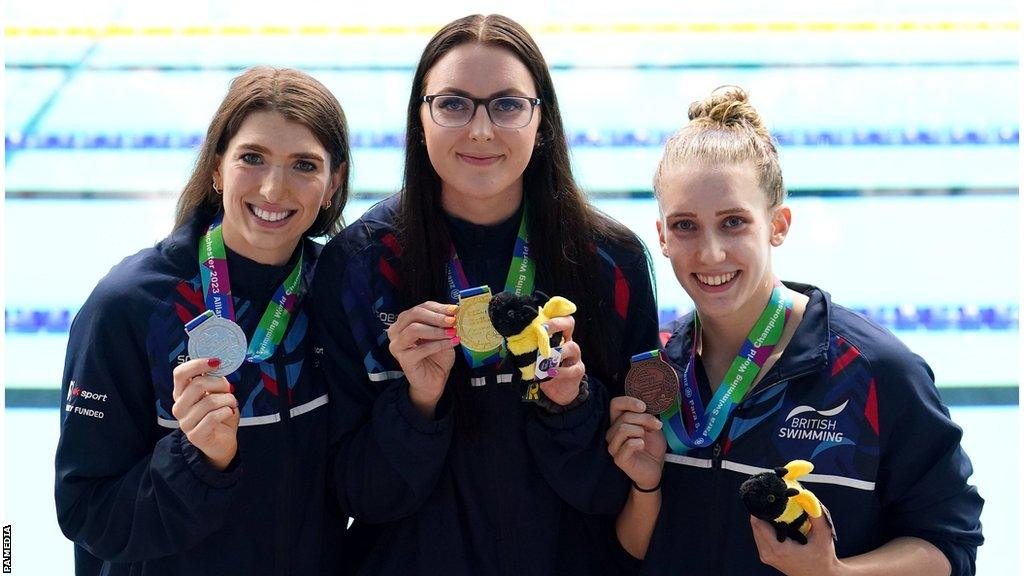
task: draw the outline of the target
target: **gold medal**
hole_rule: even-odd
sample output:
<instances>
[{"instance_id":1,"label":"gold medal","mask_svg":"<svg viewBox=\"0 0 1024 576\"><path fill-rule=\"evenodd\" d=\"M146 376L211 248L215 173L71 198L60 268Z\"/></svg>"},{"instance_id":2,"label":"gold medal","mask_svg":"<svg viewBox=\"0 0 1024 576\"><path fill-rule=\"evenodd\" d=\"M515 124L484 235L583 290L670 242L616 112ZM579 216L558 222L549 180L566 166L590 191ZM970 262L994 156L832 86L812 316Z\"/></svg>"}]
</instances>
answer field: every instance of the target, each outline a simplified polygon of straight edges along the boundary
<instances>
[{"instance_id":1,"label":"gold medal","mask_svg":"<svg viewBox=\"0 0 1024 576\"><path fill-rule=\"evenodd\" d=\"M488 306L491 299L490 289L485 286L460 292L459 309L456 315L455 327L462 346L469 350L477 352L490 352L500 347L503 341L502 337L494 328L488 315ZM478 292L468 296L464 294Z\"/></svg>"}]
</instances>

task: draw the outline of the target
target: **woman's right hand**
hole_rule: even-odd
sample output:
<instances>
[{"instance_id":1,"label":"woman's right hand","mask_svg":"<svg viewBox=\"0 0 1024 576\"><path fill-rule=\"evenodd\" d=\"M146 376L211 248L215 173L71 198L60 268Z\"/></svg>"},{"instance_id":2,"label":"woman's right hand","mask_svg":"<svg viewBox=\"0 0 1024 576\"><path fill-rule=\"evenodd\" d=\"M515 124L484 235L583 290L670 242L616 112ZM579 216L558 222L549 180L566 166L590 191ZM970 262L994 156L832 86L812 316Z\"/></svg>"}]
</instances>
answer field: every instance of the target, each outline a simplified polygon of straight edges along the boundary
<instances>
[{"instance_id":1,"label":"woman's right hand","mask_svg":"<svg viewBox=\"0 0 1024 576\"><path fill-rule=\"evenodd\" d=\"M457 306L428 301L401 313L387 331L390 342L389 351L400 365L409 384L409 395L414 405L426 416L432 417L437 403L443 393L447 379L456 359L454 348L459 342L454 326Z\"/></svg>"},{"instance_id":2,"label":"woman's right hand","mask_svg":"<svg viewBox=\"0 0 1024 576\"><path fill-rule=\"evenodd\" d=\"M220 360L201 358L187 361L177 366L173 371L173 400L172 413L190 442L205 455L210 463L219 470L225 470L237 452L237 430L240 419L237 400L226 378L205 374L219 365Z\"/></svg>"},{"instance_id":3,"label":"woman's right hand","mask_svg":"<svg viewBox=\"0 0 1024 576\"><path fill-rule=\"evenodd\" d=\"M606 435L608 450L617 466L624 471L636 485L643 489L654 488L660 484L667 448L667 442L662 431L662 421L655 416L645 413L646 406L641 400L627 396L621 396L613 399L610 404L610 413L611 425Z\"/></svg>"}]
</instances>

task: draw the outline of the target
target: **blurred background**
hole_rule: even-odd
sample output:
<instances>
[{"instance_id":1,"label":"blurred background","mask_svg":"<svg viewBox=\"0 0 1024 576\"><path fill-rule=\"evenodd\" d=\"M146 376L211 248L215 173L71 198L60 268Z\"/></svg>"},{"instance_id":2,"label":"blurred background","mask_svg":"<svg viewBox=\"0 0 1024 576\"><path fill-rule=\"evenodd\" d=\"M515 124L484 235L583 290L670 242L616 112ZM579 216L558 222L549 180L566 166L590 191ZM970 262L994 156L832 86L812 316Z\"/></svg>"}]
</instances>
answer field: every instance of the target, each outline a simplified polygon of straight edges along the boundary
<instances>
[{"instance_id":1,"label":"blurred background","mask_svg":"<svg viewBox=\"0 0 1024 576\"><path fill-rule=\"evenodd\" d=\"M687 106L724 83L744 87L778 139L794 222L790 238L774 255L781 278L818 284L843 303L889 328L932 365L941 394L965 432L964 444L975 465L974 481L987 501L983 520L987 542L979 551L979 574L1013 574L1019 572L1019 248L1018 244L1019 8L1012 0L840 2L734 0L728 4L640 0L584 9L567 1L501 5L467 1L366 3L307 2L287 6L262 0L184 0L170 6L115 0L83 2L10 0L4 3L5 79L5 296L6 496L5 524L13 524L13 565L15 574L71 574L72 549L55 524L52 490L61 372L70 321L98 280L121 259L169 233L175 200L188 175L212 114L235 75L256 64L301 68L332 89L347 113L353 145L353 191L347 221L399 188L402 171L404 115L415 65L427 40L444 23L469 13L499 11L518 20L534 34L552 69L578 179L597 205L638 232L655 254L660 314L667 321L691 307L657 246L651 178L665 139L686 121Z\"/></svg>"}]
</instances>

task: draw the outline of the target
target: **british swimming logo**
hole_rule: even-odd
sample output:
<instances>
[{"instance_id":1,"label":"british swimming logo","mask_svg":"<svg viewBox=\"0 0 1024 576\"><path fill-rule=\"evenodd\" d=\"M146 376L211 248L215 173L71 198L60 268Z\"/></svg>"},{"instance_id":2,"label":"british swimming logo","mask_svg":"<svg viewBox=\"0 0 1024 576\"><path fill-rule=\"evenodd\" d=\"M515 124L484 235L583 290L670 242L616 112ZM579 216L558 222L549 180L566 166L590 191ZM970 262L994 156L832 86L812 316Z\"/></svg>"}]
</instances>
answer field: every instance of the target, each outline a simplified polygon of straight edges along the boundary
<instances>
[{"instance_id":1,"label":"british swimming logo","mask_svg":"<svg viewBox=\"0 0 1024 576\"><path fill-rule=\"evenodd\" d=\"M806 405L798 406L789 412L778 432L778 438L802 440L809 440L839 444L854 443L844 438L844 433L838 429L838 423L836 417L847 407L849 400L833 408L822 410Z\"/></svg>"}]
</instances>

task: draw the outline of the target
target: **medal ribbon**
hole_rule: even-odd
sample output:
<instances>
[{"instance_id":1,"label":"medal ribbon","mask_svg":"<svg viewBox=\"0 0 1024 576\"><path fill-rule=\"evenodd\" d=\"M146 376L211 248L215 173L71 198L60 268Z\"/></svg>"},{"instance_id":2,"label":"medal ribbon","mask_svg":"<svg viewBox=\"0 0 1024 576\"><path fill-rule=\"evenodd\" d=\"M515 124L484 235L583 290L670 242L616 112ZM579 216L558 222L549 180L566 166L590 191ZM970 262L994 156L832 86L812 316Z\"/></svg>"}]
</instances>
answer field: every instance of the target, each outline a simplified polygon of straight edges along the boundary
<instances>
[{"instance_id":1,"label":"medal ribbon","mask_svg":"<svg viewBox=\"0 0 1024 576\"><path fill-rule=\"evenodd\" d=\"M523 212L514 247L504 290L513 292L517 295L532 294L534 287L536 264L529 254L527 212L524 205ZM460 297L467 297L484 292L475 288L470 288L468 280L454 246L452 244L447 276L449 288L449 298L452 303L457 303ZM503 343L500 347L484 352L478 352L462 347L467 362L473 369L500 361L507 354Z\"/></svg>"},{"instance_id":2,"label":"medal ribbon","mask_svg":"<svg viewBox=\"0 0 1024 576\"><path fill-rule=\"evenodd\" d=\"M303 289L302 282L303 254L301 248L298 261L282 285L278 288L263 314L248 346L246 360L255 363L271 357L282 340L292 314L297 307ZM199 243L199 262L206 309L219 317L235 322L226 252L222 230L222 212L213 221Z\"/></svg>"},{"instance_id":3,"label":"medal ribbon","mask_svg":"<svg viewBox=\"0 0 1024 576\"><path fill-rule=\"evenodd\" d=\"M660 350L654 350L645 352L634 355L630 358L630 363L636 363L654 358L660 358L661 354Z\"/></svg>"},{"instance_id":4,"label":"medal ribbon","mask_svg":"<svg viewBox=\"0 0 1024 576\"><path fill-rule=\"evenodd\" d=\"M672 452L683 453L691 449L709 446L718 438L730 414L742 400L781 338L785 324L792 312L792 303L783 285L777 279L769 302L755 324L707 407L702 406L695 373L697 335L700 327L698 315L694 313L694 337L689 360L680 383L680 391L671 408L660 416L667 441Z\"/></svg>"}]
</instances>

